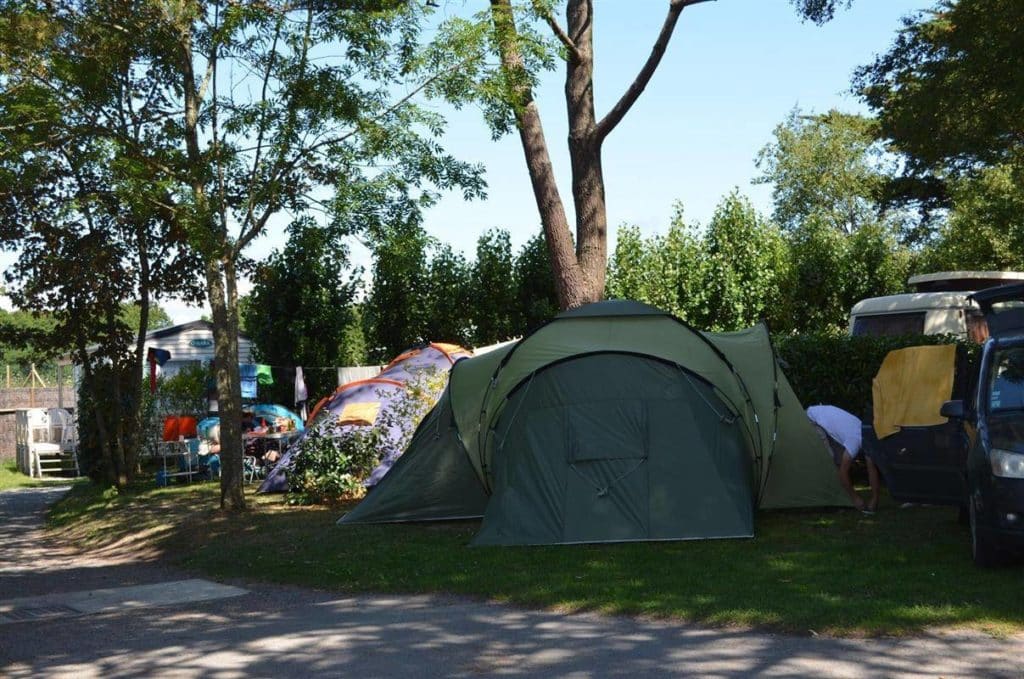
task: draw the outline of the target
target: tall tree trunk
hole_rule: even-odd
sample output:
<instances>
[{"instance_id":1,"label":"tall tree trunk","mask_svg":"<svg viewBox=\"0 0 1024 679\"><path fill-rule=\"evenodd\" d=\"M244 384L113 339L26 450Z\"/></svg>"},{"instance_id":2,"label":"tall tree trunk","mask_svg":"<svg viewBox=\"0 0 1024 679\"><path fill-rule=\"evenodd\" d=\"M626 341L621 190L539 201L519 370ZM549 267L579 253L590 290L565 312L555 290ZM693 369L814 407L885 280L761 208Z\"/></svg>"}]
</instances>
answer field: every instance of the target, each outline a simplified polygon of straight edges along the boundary
<instances>
[{"instance_id":1,"label":"tall tree trunk","mask_svg":"<svg viewBox=\"0 0 1024 679\"><path fill-rule=\"evenodd\" d=\"M510 0L491 0L492 20L499 47L503 67L511 76L514 82L522 83L514 94L516 100L514 104L518 131L534 193L551 258L559 304L562 309L573 308L589 301L589 287L577 260L565 211L555 179L538 108L525 76L523 59L518 44L518 36L514 21Z\"/></svg>"},{"instance_id":2,"label":"tall tree trunk","mask_svg":"<svg viewBox=\"0 0 1024 679\"><path fill-rule=\"evenodd\" d=\"M604 297L607 257L607 224L605 191L601 158L601 139L597 137L593 87L593 43L592 39L593 11L591 0L570 0L567 6L568 36L574 46L570 52L566 70L565 94L569 121L569 146L576 221L577 259L587 286L585 302L598 301Z\"/></svg>"},{"instance_id":3,"label":"tall tree trunk","mask_svg":"<svg viewBox=\"0 0 1024 679\"><path fill-rule=\"evenodd\" d=\"M243 482L243 453L241 433L241 401L237 338L238 332L236 286L232 249L225 231L216 221L210 206L204 177L208 168L199 144L199 124L201 97L194 70L191 20L186 14L181 27L181 71L185 110L184 138L190 167L191 183L195 205L192 230L200 242L203 253L208 296L213 322L215 366L218 395L221 436L221 507L230 510L245 509Z\"/></svg>"},{"instance_id":4,"label":"tall tree trunk","mask_svg":"<svg viewBox=\"0 0 1024 679\"><path fill-rule=\"evenodd\" d=\"M207 288L213 323L215 367L218 395L221 437L221 507L230 511L245 509L243 463L243 449L241 425L241 397L237 342L237 314L231 311L229 301L229 291L234 290L233 268L225 267L223 261L213 260L206 263Z\"/></svg>"},{"instance_id":5,"label":"tall tree trunk","mask_svg":"<svg viewBox=\"0 0 1024 679\"><path fill-rule=\"evenodd\" d=\"M111 480L119 489L127 486L127 477L125 469L125 427L124 414L126 406L126 399L122 390L123 368L123 357L119 350L118 355L110 356L111 401L108 413L111 418L112 432L109 440L111 451L111 458L113 467ZM119 322L112 310L108 310L106 321L109 327L114 328Z\"/></svg>"},{"instance_id":6,"label":"tall tree trunk","mask_svg":"<svg viewBox=\"0 0 1024 679\"><path fill-rule=\"evenodd\" d=\"M601 154L603 140L627 113L649 82L662 57L683 8L707 0L669 0L669 8L661 30L643 67L622 97L600 121L596 121L593 93L593 0L569 0L566 7L568 31L563 30L544 3L535 0L533 4L565 48L567 59L565 93L570 132L568 142L572 171L572 186L576 219L576 249L572 251L565 212L559 196L540 119L519 46L520 35L516 29L510 0L490 0L492 22L503 70L512 86L510 94L527 165L551 256L560 307L564 309L599 300L604 297L607 260L607 213Z\"/></svg>"},{"instance_id":7,"label":"tall tree trunk","mask_svg":"<svg viewBox=\"0 0 1024 679\"><path fill-rule=\"evenodd\" d=\"M115 484L116 480L107 421L101 408L97 407L96 393L103 386L98 384L92 361L93 357L88 351L85 337L78 336L76 343L76 348L79 362L83 370L83 378L82 387L90 396L92 403L92 414L96 429L96 433L98 440L103 481L111 485Z\"/></svg>"},{"instance_id":8,"label":"tall tree trunk","mask_svg":"<svg viewBox=\"0 0 1024 679\"><path fill-rule=\"evenodd\" d=\"M139 306L140 310L138 326L134 328L136 340L128 369L129 379L128 407L124 414L128 427L128 435L125 464L126 482L134 481L138 468L138 452L145 439L144 423L142 419L142 409L145 356L145 345L150 313L150 268L147 230L145 222L137 222L135 226L137 246L139 255Z\"/></svg>"}]
</instances>

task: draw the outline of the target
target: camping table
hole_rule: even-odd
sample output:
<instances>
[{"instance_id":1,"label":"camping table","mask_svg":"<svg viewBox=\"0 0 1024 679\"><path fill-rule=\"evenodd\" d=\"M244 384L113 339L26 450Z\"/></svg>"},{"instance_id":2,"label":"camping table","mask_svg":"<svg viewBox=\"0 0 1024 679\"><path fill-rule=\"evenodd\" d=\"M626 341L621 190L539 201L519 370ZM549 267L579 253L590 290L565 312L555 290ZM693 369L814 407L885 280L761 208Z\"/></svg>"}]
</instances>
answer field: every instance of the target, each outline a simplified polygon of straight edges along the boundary
<instances>
[{"instance_id":1,"label":"camping table","mask_svg":"<svg viewBox=\"0 0 1024 679\"><path fill-rule=\"evenodd\" d=\"M290 443L299 436L299 432L295 431L288 431L286 432L279 432L263 434L258 437L263 441L264 454L274 446L279 454L283 455L285 450Z\"/></svg>"},{"instance_id":2,"label":"camping table","mask_svg":"<svg viewBox=\"0 0 1024 679\"><path fill-rule=\"evenodd\" d=\"M166 480L176 477L185 477L190 484L194 476L199 473L199 469L192 466L192 458L188 441L166 441L157 443L158 454L162 457L163 475ZM184 470L168 472L168 458L174 458L174 464L172 469L180 469L177 463L179 458L184 460L185 466Z\"/></svg>"},{"instance_id":3,"label":"camping table","mask_svg":"<svg viewBox=\"0 0 1024 679\"><path fill-rule=\"evenodd\" d=\"M275 449L281 456L289 444L300 435L301 432L295 431L288 431L286 432L279 432L259 434L251 433L244 434L243 438L247 442L251 441L260 443L260 457L270 450Z\"/></svg>"}]
</instances>

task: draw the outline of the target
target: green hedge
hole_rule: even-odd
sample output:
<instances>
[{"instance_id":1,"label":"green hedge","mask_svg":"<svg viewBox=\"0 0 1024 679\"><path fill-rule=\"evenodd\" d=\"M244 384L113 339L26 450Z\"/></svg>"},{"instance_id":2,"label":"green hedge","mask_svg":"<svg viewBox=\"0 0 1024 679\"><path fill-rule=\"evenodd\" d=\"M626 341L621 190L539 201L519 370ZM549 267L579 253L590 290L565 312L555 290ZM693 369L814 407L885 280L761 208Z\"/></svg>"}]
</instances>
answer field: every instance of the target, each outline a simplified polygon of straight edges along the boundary
<instances>
[{"instance_id":1,"label":"green hedge","mask_svg":"<svg viewBox=\"0 0 1024 679\"><path fill-rule=\"evenodd\" d=\"M977 352L978 345L961 341L950 335L923 335L888 337L875 337L823 334L775 335L773 341L778 355L783 362L784 371L803 405L831 404L862 417L868 412L872 397L872 381L888 351L912 346L957 343L962 346L972 359Z\"/></svg>"}]
</instances>

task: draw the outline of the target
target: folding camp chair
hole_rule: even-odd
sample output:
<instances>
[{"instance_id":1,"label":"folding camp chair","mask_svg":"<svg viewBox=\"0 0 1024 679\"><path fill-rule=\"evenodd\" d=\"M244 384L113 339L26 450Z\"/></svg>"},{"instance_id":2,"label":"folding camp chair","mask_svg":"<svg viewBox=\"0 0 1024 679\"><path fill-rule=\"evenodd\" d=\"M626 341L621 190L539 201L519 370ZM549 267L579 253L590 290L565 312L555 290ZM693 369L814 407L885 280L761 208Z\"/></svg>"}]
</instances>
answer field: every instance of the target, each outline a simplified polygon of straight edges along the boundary
<instances>
[{"instance_id":1,"label":"folding camp chair","mask_svg":"<svg viewBox=\"0 0 1024 679\"><path fill-rule=\"evenodd\" d=\"M257 462L257 458L253 456L243 456L243 479L245 483L250 483L256 480L259 473L259 468Z\"/></svg>"}]
</instances>

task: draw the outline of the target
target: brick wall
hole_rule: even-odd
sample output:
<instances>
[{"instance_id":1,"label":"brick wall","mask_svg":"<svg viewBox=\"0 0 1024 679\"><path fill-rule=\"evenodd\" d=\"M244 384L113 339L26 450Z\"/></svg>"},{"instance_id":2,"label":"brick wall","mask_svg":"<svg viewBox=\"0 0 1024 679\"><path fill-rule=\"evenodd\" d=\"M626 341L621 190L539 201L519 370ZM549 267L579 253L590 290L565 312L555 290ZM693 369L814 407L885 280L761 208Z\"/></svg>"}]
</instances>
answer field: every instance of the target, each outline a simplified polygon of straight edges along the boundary
<instances>
[{"instance_id":1,"label":"brick wall","mask_svg":"<svg viewBox=\"0 0 1024 679\"><path fill-rule=\"evenodd\" d=\"M3 412L10 409L36 407L58 407L60 399L60 391L55 387L48 388L16 388L6 389L0 388L0 460L10 460L15 458L15 414ZM73 408L76 404L75 400L76 396L73 386L63 387L63 404L65 408Z\"/></svg>"}]
</instances>

